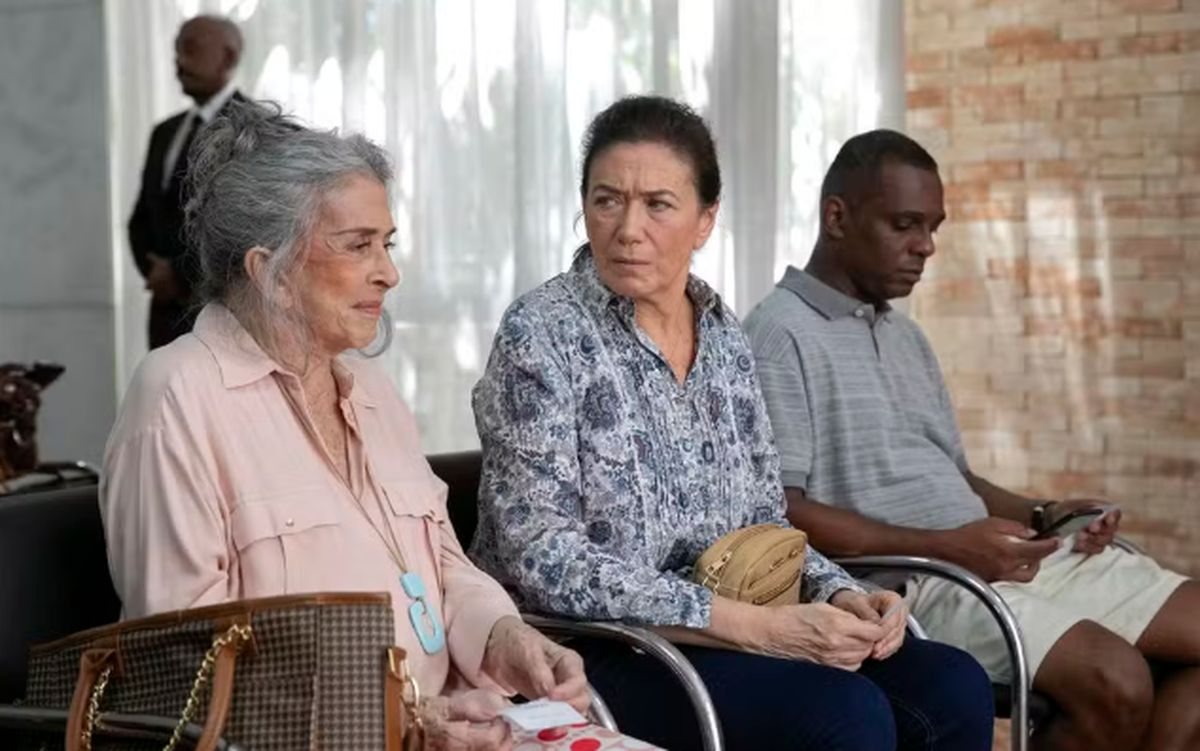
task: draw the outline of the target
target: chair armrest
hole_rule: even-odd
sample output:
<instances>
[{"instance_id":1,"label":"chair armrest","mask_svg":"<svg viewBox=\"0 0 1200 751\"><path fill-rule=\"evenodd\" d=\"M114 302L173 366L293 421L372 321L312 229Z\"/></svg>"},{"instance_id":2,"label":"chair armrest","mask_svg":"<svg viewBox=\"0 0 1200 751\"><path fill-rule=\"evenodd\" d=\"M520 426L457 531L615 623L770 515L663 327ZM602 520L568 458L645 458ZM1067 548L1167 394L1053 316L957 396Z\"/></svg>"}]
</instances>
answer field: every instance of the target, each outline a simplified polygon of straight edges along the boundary
<instances>
[{"instance_id":1,"label":"chair armrest","mask_svg":"<svg viewBox=\"0 0 1200 751\"><path fill-rule=\"evenodd\" d=\"M847 571L858 575L878 571L895 571L933 576L948 580L965 588L982 601L999 626L1008 648L1013 675L1011 721L1014 729L1025 729L1012 732L1012 751L1025 751L1028 747L1029 710L1028 706L1031 681L1020 627L1007 604L982 578L962 567L942 560L916 556L885 555L833 559Z\"/></svg>"},{"instance_id":2,"label":"chair armrest","mask_svg":"<svg viewBox=\"0 0 1200 751\"><path fill-rule=\"evenodd\" d=\"M528 614L523 614L526 623L549 635L563 637L588 637L622 642L662 662L680 682L693 706L698 721L703 748L707 751L722 751L724 747L722 734L718 717L710 696L701 678L689 661L676 647L663 637L646 629L617 622L575 621Z\"/></svg>"},{"instance_id":3,"label":"chair armrest","mask_svg":"<svg viewBox=\"0 0 1200 751\"><path fill-rule=\"evenodd\" d=\"M1112 544L1116 547L1130 553L1140 555L1147 555L1145 550L1127 538L1117 535L1114 539Z\"/></svg>"},{"instance_id":4,"label":"chair armrest","mask_svg":"<svg viewBox=\"0 0 1200 751\"><path fill-rule=\"evenodd\" d=\"M175 718L147 715L104 712L94 731L94 735L133 741L139 740L165 744L171 739L177 723ZM64 710L37 708L12 705L0 705L0 729L49 733L57 733L60 737L65 733L68 719L68 712ZM181 738L182 748L194 748L203 734L204 727L191 722L184 727ZM215 747L216 751L244 751L242 747L218 737ZM0 740L6 740L1 733Z\"/></svg>"},{"instance_id":5,"label":"chair armrest","mask_svg":"<svg viewBox=\"0 0 1200 751\"><path fill-rule=\"evenodd\" d=\"M607 704L599 693L589 684L588 688L590 697L590 703L589 712L590 718L597 724L607 729L614 731L619 731L615 718Z\"/></svg>"},{"instance_id":6,"label":"chair armrest","mask_svg":"<svg viewBox=\"0 0 1200 751\"><path fill-rule=\"evenodd\" d=\"M599 693L589 683L588 688L591 702L589 715L591 719L601 726L614 731L619 730L616 720L607 704ZM551 636L562 636L566 634L555 630L552 624L556 622L555 619L532 615L524 614L523 617L526 622ZM561 624L568 626L574 622L563 620Z\"/></svg>"}]
</instances>

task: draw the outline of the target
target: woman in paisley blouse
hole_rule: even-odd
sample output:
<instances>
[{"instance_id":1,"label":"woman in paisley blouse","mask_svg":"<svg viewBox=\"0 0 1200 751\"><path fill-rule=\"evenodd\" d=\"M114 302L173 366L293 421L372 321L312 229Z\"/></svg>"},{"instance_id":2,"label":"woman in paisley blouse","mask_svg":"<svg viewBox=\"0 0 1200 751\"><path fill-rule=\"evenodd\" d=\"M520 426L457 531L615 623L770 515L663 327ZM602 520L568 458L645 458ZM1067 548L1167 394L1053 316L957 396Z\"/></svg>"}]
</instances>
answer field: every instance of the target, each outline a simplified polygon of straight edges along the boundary
<instances>
[{"instance_id":1,"label":"woman in paisley blouse","mask_svg":"<svg viewBox=\"0 0 1200 751\"><path fill-rule=\"evenodd\" d=\"M705 283L688 272L692 254L704 245L716 221L721 181L712 138L704 121L684 105L659 97L632 97L613 104L592 122L584 142L581 195L588 242L577 253L570 269L514 302L503 318L484 377L474 391L474 408L484 454L479 530L472 553L528 609L581 619L616 619L651 626L678 642L710 688L729 747L816 750L951 749L958 751L991 748L992 696L986 676L970 656L942 644L904 639L906 613L896 593L868 592L814 549L807 553L799 605L767 608L716 597L690 580L690 568L705 548L728 531L756 523L786 524L778 458L747 343L733 313ZM674 750L699 746L691 705L667 671L624 647L580 640L590 679L610 703L623 730Z\"/></svg>"}]
</instances>

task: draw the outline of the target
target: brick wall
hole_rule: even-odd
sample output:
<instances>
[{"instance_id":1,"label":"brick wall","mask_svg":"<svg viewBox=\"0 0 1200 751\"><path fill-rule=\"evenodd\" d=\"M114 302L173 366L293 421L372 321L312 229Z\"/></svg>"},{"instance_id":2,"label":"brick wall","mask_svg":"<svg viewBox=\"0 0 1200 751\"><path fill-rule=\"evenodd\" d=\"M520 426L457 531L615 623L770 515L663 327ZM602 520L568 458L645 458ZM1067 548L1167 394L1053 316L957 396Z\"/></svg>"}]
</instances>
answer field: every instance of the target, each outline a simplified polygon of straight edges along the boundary
<instances>
[{"instance_id":1,"label":"brick wall","mask_svg":"<svg viewBox=\"0 0 1200 751\"><path fill-rule=\"evenodd\" d=\"M914 294L911 311L926 329L944 366L973 468L1002 485L1054 497L1095 495L1113 498L1129 509L1124 530L1168 565L1200 575L1200 0L907 0L908 129L941 161L949 214L928 276Z\"/></svg>"}]
</instances>

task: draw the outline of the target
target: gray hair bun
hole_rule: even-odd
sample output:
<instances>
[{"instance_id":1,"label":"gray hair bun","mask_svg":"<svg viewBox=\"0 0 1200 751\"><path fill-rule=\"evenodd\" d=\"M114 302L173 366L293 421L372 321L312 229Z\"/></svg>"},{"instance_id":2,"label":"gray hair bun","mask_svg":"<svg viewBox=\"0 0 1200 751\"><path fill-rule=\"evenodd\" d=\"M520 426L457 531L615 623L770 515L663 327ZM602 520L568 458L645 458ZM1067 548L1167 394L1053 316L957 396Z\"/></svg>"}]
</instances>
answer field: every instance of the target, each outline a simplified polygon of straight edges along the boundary
<instances>
[{"instance_id":1,"label":"gray hair bun","mask_svg":"<svg viewBox=\"0 0 1200 751\"><path fill-rule=\"evenodd\" d=\"M236 97L226 104L220 115L198 133L188 154L188 170L185 180L185 195L190 198L184 210L189 216L198 212L215 177L226 165L251 156L258 148L277 143L303 129L299 123L282 113L281 107L276 102L248 100Z\"/></svg>"},{"instance_id":2,"label":"gray hair bun","mask_svg":"<svg viewBox=\"0 0 1200 751\"><path fill-rule=\"evenodd\" d=\"M392 177L387 153L359 134L344 136L334 131L318 131L303 126L296 118L284 114L279 104L236 97L228 102L219 116L201 130L191 148L185 186L185 232L190 250L198 260L201 273L200 302L215 299L229 303L231 294L245 283L243 258L250 248L261 247L271 250L280 273L290 266L295 245L306 235L318 212L324 193L353 174L366 174L386 185Z\"/></svg>"}]
</instances>

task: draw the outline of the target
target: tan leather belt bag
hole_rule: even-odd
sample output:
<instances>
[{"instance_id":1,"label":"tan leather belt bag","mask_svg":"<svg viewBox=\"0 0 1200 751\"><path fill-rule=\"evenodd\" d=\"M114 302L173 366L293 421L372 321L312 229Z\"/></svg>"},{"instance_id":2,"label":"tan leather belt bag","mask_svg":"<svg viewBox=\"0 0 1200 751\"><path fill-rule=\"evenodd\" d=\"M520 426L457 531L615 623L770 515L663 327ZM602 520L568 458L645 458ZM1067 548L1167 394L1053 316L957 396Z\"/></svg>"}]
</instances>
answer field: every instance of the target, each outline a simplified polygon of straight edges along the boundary
<instances>
[{"instance_id":1,"label":"tan leather belt bag","mask_svg":"<svg viewBox=\"0 0 1200 751\"><path fill-rule=\"evenodd\" d=\"M765 524L738 529L723 536L700 555L695 567L693 579L719 596L759 605L774 606L798 603L801 577L804 565L807 536L803 531Z\"/></svg>"}]
</instances>

